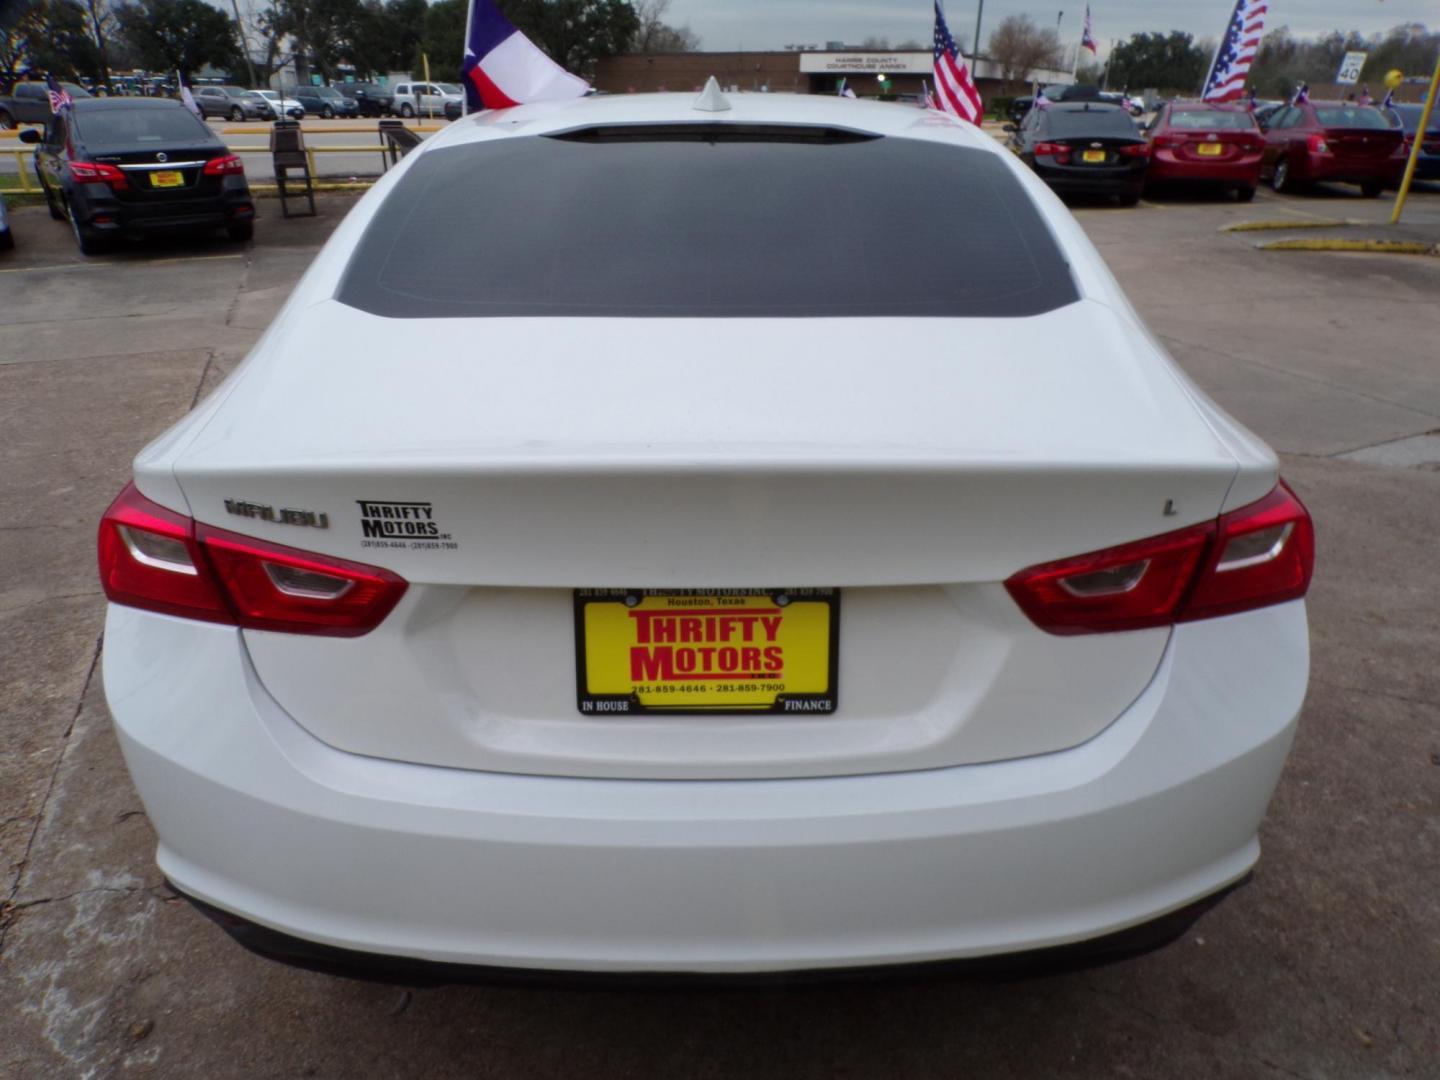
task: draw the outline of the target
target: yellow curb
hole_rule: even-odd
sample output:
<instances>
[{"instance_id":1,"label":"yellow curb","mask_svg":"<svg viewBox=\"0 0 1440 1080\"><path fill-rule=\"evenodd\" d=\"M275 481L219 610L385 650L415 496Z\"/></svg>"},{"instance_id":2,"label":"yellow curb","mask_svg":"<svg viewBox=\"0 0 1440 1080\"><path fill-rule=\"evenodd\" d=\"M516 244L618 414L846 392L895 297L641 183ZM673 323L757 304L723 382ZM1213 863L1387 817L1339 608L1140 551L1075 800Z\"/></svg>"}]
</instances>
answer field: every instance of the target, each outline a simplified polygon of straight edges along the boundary
<instances>
[{"instance_id":1,"label":"yellow curb","mask_svg":"<svg viewBox=\"0 0 1440 1080\"><path fill-rule=\"evenodd\" d=\"M313 191L317 193L368 190L375 181L356 181L354 182L317 182L313 184ZM259 184L253 183L249 185L252 194L267 197L278 197L278 187L273 184ZM303 197L303 191L291 184L289 198Z\"/></svg>"},{"instance_id":2,"label":"yellow curb","mask_svg":"<svg viewBox=\"0 0 1440 1080\"><path fill-rule=\"evenodd\" d=\"M1414 255L1440 255L1440 245L1432 245L1421 242L1381 240L1351 240L1330 238L1326 239L1293 239L1272 241L1258 245L1259 250L1278 251L1308 251L1361 252Z\"/></svg>"},{"instance_id":3,"label":"yellow curb","mask_svg":"<svg viewBox=\"0 0 1440 1080\"><path fill-rule=\"evenodd\" d=\"M1312 220L1292 220L1282 221L1276 220L1241 222L1225 225L1219 231L1223 233L1255 231L1279 231L1300 229L1338 227L1346 226L1354 223L1345 220L1325 219L1316 219Z\"/></svg>"}]
</instances>

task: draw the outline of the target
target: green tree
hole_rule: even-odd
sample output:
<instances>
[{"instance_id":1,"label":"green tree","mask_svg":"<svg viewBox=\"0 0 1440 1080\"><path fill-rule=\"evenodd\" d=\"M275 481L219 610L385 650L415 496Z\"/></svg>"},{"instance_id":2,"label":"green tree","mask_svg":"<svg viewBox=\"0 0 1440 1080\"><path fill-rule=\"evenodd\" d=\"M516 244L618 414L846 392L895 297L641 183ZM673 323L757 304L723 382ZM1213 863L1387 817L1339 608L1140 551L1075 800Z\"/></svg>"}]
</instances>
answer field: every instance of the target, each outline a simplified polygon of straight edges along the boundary
<instances>
[{"instance_id":1,"label":"green tree","mask_svg":"<svg viewBox=\"0 0 1440 1080\"><path fill-rule=\"evenodd\" d=\"M267 12L273 31L280 36L289 35L294 38L297 67L317 70L328 81L334 78L339 65L353 58L355 33L366 18L360 0L274 0L271 11Z\"/></svg>"},{"instance_id":2,"label":"green tree","mask_svg":"<svg viewBox=\"0 0 1440 1080\"><path fill-rule=\"evenodd\" d=\"M589 77L596 59L628 50L641 24L633 5L623 0L498 0L502 12L539 47L570 72ZM421 41L410 66L413 73L421 72L421 53L428 55L432 79L458 81L463 51L467 3L463 0L435 0L427 11Z\"/></svg>"},{"instance_id":3,"label":"green tree","mask_svg":"<svg viewBox=\"0 0 1440 1080\"><path fill-rule=\"evenodd\" d=\"M1119 44L1112 53L1109 82L1111 88L1136 90L1153 87L1164 93L1197 94L1212 58L1194 43L1192 35L1178 31L1168 33L1137 33L1127 42Z\"/></svg>"},{"instance_id":4,"label":"green tree","mask_svg":"<svg viewBox=\"0 0 1440 1080\"><path fill-rule=\"evenodd\" d=\"M69 79L77 79L82 76L96 77L101 69L101 57L87 25L86 10L75 0L46 0L37 6L41 29L40 34L31 40L28 59L31 69L48 71Z\"/></svg>"},{"instance_id":5,"label":"green tree","mask_svg":"<svg viewBox=\"0 0 1440 1080\"><path fill-rule=\"evenodd\" d=\"M140 64L148 70L168 72L179 70L188 78L208 64L231 72L242 62L234 22L230 17L201 0L140 0L120 6L116 11L119 34Z\"/></svg>"}]
</instances>

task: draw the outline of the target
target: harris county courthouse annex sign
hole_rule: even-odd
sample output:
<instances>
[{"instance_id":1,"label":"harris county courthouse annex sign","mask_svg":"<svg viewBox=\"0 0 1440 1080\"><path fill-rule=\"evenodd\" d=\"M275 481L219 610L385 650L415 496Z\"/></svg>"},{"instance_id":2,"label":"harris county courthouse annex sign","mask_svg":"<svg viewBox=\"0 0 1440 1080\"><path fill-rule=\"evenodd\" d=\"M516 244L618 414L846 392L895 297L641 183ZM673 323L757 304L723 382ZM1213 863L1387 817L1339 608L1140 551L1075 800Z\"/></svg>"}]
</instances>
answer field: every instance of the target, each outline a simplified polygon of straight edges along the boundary
<instances>
[{"instance_id":1,"label":"harris county courthouse annex sign","mask_svg":"<svg viewBox=\"0 0 1440 1080\"><path fill-rule=\"evenodd\" d=\"M806 52L799 55L801 73L846 75L881 74L905 74L928 75L932 72L933 56L927 51L895 53L836 53Z\"/></svg>"}]
</instances>

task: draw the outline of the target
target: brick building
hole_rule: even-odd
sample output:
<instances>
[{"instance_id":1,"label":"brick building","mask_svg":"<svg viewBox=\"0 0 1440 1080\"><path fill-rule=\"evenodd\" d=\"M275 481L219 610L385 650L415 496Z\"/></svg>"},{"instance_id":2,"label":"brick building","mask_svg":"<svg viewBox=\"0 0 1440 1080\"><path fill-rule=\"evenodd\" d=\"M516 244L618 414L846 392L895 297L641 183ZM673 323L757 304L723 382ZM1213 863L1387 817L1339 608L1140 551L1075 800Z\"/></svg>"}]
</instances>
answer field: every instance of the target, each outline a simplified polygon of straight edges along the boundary
<instances>
[{"instance_id":1,"label":"brick building","mask_svg":"<svg viewBox=\"0 0 1440 1080\"><path fill-rule=\"evenodd\" d=\"M932 55L928 50L875 52L857 50L840 52L790 51L760 52L711 52L626 54L599 59L594 84L598 90L613 93L669 91L698 91L712 74L726 90L837 94L841 78L860 97L876 97L882 94L918 95L932 79ZM982 58L972 66L978 89L985 98L1006 92L995 63ZM1045 84L1074 82L1070 72L1043 70L1034 72L1032 77ZM1024 88L1015 87L1009 92L1024 92Z\"/></svg>"}]
</instances>

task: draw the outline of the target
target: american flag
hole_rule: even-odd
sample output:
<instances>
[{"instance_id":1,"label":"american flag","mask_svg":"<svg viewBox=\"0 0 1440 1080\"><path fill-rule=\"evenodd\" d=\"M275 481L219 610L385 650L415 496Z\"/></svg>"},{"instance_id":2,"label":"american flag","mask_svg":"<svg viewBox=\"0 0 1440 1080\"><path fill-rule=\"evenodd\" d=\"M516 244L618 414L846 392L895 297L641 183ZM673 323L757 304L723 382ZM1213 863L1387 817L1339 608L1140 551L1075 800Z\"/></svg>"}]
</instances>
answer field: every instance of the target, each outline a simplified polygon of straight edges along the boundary
<instances>
[{"instance_id":1,"label":"american flag","mask_svg":"<svg viewBox=\"0 0 1440 1080\"><path fill-rule=\"evenodd\" d=\"M1093 55L1097 54L1097 45L1093 37L1092 31L1091 16L1088 3L1085 10L1080 47L1089 49Z\"/></svg>"},{"instance_id":2,"label":"american flag","mask_svg":"<svg viewBox=\"0 0 1440 1080\"><path fill-rule=\"evenodd\" d=\"M935 16L933 66L936 83L935 94L939 107L954 117L980 125L983 111L982 101L956 43L947 27L939 0L935 0Z\"/></svg>"},{"instance_id":3,"label":"american flag","mask_svg":"<svg viewBox=\"0 0 1440 1080\"><path fill-rule=\"evenodd\" d=\"M1226 102L1239 100L1243 94L1245 80L1260 44L1267 7L1266 0L1237 0L1232 16L1205 83L1201 100L1215 102Z\"/></svg>"},{"instance_id":4,"label":"american flag","mask_svg":"<svg viewBox=\"0 0 1440 1080\"><path fill-rule=\"evenodd\" d=\"M57 115L73 106L73 100L70 94L57 82L52 74L47 74L47 91L52 114Z\"/></svg>"}]
</instances>

